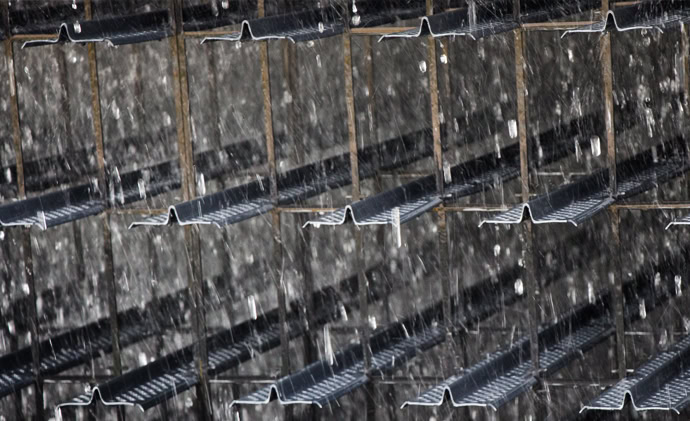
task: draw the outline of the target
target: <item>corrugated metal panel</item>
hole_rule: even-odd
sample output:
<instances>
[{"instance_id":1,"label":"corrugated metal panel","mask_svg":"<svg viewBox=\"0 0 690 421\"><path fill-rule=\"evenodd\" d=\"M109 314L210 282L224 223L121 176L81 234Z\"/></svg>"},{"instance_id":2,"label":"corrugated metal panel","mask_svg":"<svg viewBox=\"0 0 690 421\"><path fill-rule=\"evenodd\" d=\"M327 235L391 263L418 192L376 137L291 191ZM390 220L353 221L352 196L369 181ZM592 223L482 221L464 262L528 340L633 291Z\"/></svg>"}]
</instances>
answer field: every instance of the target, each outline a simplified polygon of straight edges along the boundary
<instances>
[{"instance_id":1,"label":"corrugated metal panel","mask_svg":"<svg viewBox=\"0 0 690 421\"><path fill-rule=\"evenodd\" d=\"M48 39L29 40L24 43L22 47L42 46L65 42L83 43L88 42L107 42L112 45L123 45L160 40L172 35L172 30L169 24L169 15L167 11L162 10L134 15L88 21L78 21L60 24L57 37Z\"/></svg>"},{"instance_id":2,"label":"corrugated metal panel","mask_svg":"<svg viewBox=\"0 0 690 421\"><path fill-rule=\"evenodd\" d=\"M256 41L274 39L288 39L294 42L306 41L325 38L341 34L347 26L345 19L333 8L329 7L320 9L310 10L261 18L250 21L244 20L239 31L230 34L215 36L210 36L203 39L202 43L213 41Z\"/></svg>"},{"instance_id":3,"label":"corrugated metal panel","mask_svg":"<svg viewBox=\"0 0 690 421\"><path fill-rule=\"evenodd\" d=\"M537 381L532 372L532 362L529 356L530 339L527 335L506 351L495 353L483 361L467 369L463 375L451 377L413 400L405 402L402 406L440 406L448 396L454 407L471 406L489 407L495 410L535 385ZM548 374L555 372L614 332L601 304L584 305L572 314L568 315L555 324L540 331L539 338L541 351L539 356L540 366Z\"/></svg>"},{"instance_id":4,"label":"corrugated metal panel","mask_svg":"<svg viewBox=\"0 0 690 421\"><path fill-rule=\"evenodd\" d=\"M641 30L645 29L650 30L656 29L662 32L667 29L677 28L683 23L690 21L690 9L687 4L681 1L672 2L642 1L637 4L625 6L617 7L613 10L608 11L605 19L597 23L579 28L566 31L564 35L572 33L586 33L610 31L614 30L618 31Z\"/></svg>"},{"instance_id":5,"label":"corrugated metal panel","mask_svg":"<svg viewBox=\"0 0 690 421\"><path fill-rule=\"evenodd\" d=\"M105 203L97 189L94 185L82 185L76 187L24 200L13 202L0 206L0 225L4 227L17 226L30 226L34 225L44 230L57 225L94 215L99 213L105 209Z\"/></svg>"},{"instance_id":6,"label":"corrugated metal panel","mask_svg":"<svg viewBox=\"0 0 690 421\"><path fill-rule=\"evenodd\" d=\"M485 223L498 224L517 224L525 218L525 210L534 223L570 223L576 226L587 220L617 201L626 199L649 190L686 172L689 167L682 138L677 138L634 156L618 165L618 195L611 198L608 187L608 169L601 170L594 174L576 182L564 186L551 193L546 194L482 222L480 226Z\"/></svg>"},{"instance_id":7,"label":"corrugated metal panel","mask_svg":"<svg viewBox=\"0 0 690 421\"><path fill-rule=\"evenodd\" d=\"M65 407L90 405L97 396L104 405L137 406L144 411L198 384L197 370L194 357L194 346L189 346L95 387L90 393L86 393L58 406L58 410ZM278 309L261 314L256 320L249 320L208 338L208 356L209 364L207 371L209 376L217 375L253 358L256 354L266 352L280 345L280 330ZM314 317L314 326L318 327L341 316L341 307L349 308L358 302L351 297L357 297L357 275L340 282L338 289L329 286L314 294L313 300L316 305ZM287 325L288 336L292 339L304 334L298 305L295 301L292 305L293 310L288 314ZM367 275L372 281L381 282L383 276L379 268L368 270Z\"/></svg>"},{"instance_id":8,"label":"corrugated metal panel","mask_svg":"<svg viewBox=\"0 0 690 421\"><path fill-rule=\"evenodd\" d=\"M233 401L232 405L241 404L266 404L277 398L281 404L311 404L323 407L367 383L371 374L386 371L403 364L416 355L418 351L424 351L443 341L445 337L445 329L436 324L440 317L440 306L436 305L421 314L391 325L381 332L374 335L370 341L372 355L371 364L372 373L364 373L363 352L361 344L355 344L335 354L332 362L321 360L306 367L298 372L283 378L274 384L259 390L243 398Z\"/></svg>"},{"instance_id":9,"label":"corrugated metal panel","mask_svg":"<svg viewBox=\"0 0 690 421\"><path fill-rule=\"evenodd\" d=\"M106 318L41 342L40 347L40 364L42 376L56 374L84 363L91 359L99 356L103 353L110 353L112 346L112 339L109 327L109 319ZM31 348L28 347L0 358L0 397L6 396L32 384L35 378L32 369L32 359ZM119 314L121 347L140 341L153 333L152 326L140 312L136 309Z\"/></svg>"},{"instance_id":10,"label":"corrugated metal panel","mask_svg":"<svg viewBox=\"0 0 690 421\"><path fill-rule=\"evenodd\" d=\"M677 413L687 407L690 402L688 398L690 391L690 336L687 336L667 350L658 354L642 366L635 370L634 374L622 380L617 384L604 392L582 408L582 411L591 410L622 410L625 404L626 397L630 397L633 407L638 411L673 411Z\"/></svg>"},{"instance_id":11,"label":"corrugated metal panel","mask_svg":"<svg viewBox=\"0 0 690 421\"><path fill-rule=\"evenodd\" d=\"M107 199L103 198L95 185L85 184L23 200L0 205L0 226L36 226L45 229L98 214L107 208L127 205L180 188L180 175L176 160L163 163L122 174L115 169L110 174ZM231 163L234 169L248 168L258 162L262 152L256 152L254 142L244 141L229 146L220 151L199 152L196 157L197 173L203 175L206 180L218 178L224 174ZM40 177L36 177L36 182L48 182ZM35 167L39 172L41 160Z\"/></svg>"},{"instance_id":12,"label":"corrugated metal panel","mask_svg":"<svg viewBox=\"0 0 690 421\"><path fill-rule=\"evenodd\" d=\"M514 2L503 0L491 2L480 2L474 3L473 7L465 7L445 12L423 17L418 28L381 35L380 40L395 38L410 38L424 36L440 37L457 36L467 36L475 40L488 36L504 33L519 27L521 22L537 22L556 19L590 10L601 5L599 0L552 0L546 1L540 0L526 1L521 4L521 13L517 21L513 11Z\"/></svg>"},{"instance_id":13,"label":"corrugated metal panel","mask_svg":"<svg viewBox=\"0 0 690 421\"><path fill-rule=\"evenodd\" d=\"M214 224L219 227L240 222L265 213L273 208L270 198L268 177L264 177L256 181L170 207L169 212L132 223L129 228L145 225L165 225L176 222L180 225L201 224ZM330 189L345 186L351 184L350 159L349 154L344 154L295 169L278 176L278 204L288 205L322 193ZM361 180L371 177L379 170L392 169L406 165L431 154L430 134L424 129L380 144L364 148L359 151L359 171Z\"/></svg>"},{"instance_id":14,"label":"corrugated metal panel","mask_svg":"<svg viewBox=\"0 0 690 421\"><path fill-rule=\"evenodd\" d=\"M407 184L360 201L323 216L316 220L307 222L306 225L339 225L352 220L356 225L403 224L410 221L445 201L450 201L494 188L505 182L518 177L520 171L519 154L519 145L515 144L504 148L497 152L488 154L451 168L450 175L451 180L445 182L443 198L437 193L435 177L429 176L421 178ZM584 144L586 136L581 133L582 127L591 124L594 132L601 124L601 118L596 115L589 115L545 132L530 140L530 145L538 145L539 151L536 167L549 165L574 153L578 144ZM396 207L399 211L399 222L393 214Z\"/></svg>"}]
</instances>

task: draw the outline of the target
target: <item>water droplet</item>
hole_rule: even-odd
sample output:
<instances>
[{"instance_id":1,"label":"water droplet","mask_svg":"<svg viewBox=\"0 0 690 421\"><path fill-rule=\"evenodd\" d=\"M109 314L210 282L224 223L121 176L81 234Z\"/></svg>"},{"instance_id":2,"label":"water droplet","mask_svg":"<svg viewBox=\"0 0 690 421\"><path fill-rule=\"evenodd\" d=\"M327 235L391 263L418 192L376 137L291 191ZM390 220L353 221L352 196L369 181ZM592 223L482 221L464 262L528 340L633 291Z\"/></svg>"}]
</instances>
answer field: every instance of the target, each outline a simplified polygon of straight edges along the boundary
<instances>
[{"instance_id":1,"label":"water droplet","mask_svg":"<svg viewBox=\"0 0 690 421\"><path fill-rule=\"evenodd\" d=\"M674 279L676 296L679 297L683 296L682 295L682 279L680 275L676 275Z\"/></svg>"},{"instance_id":2,"label":"water droplet","mask_svg":"<svg viewBox=\"0 0 690 421\"><path fill-rule=\"evenodd\" d=\"M446 64L448 63L448 58L446 54L442 54L440 57L440 59L441 63Z\"/></svg>"},{"instance_id":3,"label":"water droplet","mask_svg":"<svg viewBox=\"0 0 690 421\"><path fill-rule=\"evenodd\" d=\"M323 22L319 22L318 25L318 29L320 33L322 33L326 30L325 29Z\"/></svg>"},{"instance_id":4,"label":"water droplet","mask_svg":"<svg viewBox=\"0 0 690 421\"><path fill-rule=\"evenodd\" d=\"M324 351L326 355L329 365L333 365L335 361L335 354L333 350L332 342L330 332L330 325L326 324L323 331L324 341Z\"/></svg>"},{"instance_id":5,"label":"water droplet","mask_svg":"<svg viewBox=\"0 0 690 421\"><path fill-rule=\"evenodd\" d=\"M639 309L639 313L640 317L642 320L646 319L647 314L646 311L645 299L640 299L638 305Z\"/></svg>"},{"instance_id":6,"label":"water droplet","mask_svg":"<svg viewBox=\"0 0 690 421\"><path fill-rule=\"evenodd\" d=\"M423 60L419 62L419 68L422 73L426 73L427 69L427 65L426 61Z\"/></svg>"},{"instance_id":7,"label":"water droplet","mask_svg":"<svg viewBox=\"0 0 690 421\"><path fill-rule=\"evenodd\" d=\"M515 292L518 296L522 296L524 292L524 286L523 281L519 278L515 281L514 288L515 288Z\"/></svg>"},{"instance_id":8,"label":"water droplet","mask_svg":"<svg viewBox=\"0 0 690 421\"><path fill-rule=\"evenodd\" d=\"M590 144L592 156L597 157L601 155L601 142L599 137L597 136L592 136L590 139Z\"/></svg>"},{"instance_id":9,"label":"water droplet","mask_svg":"<svg viewBox=\"0 0 690 421\"><path fill-rule=\"evenodd\" d=\"M587 284L588 294L588 302L591 304L593 304L595 300L594 287L592 282L588 282Z\"/></svg>"},{"instance_id":10,"label":"water droplet","mask_svg":"<svg viewBox=\"0 0 690 421\"><path fill-rule=\"evenodd\" d=\"M255 320L258 318L257 308L256 303L256 299L254 295L250 295L247 299L248 299L248 305L252 319Z\"/></svg>"},{"instance_id":11,"label":"water droplet","mask_svg":"<svg viewBox=\"0 0 690 421\"><path fill-rule=\"evenodd\" d=\"M229 9L229 0L223 0L221 3L221 7L224 9Z\"/></svg>"},{"instance_id":12,"label":"water droplet","mask_svg":"<svg viewBox=\"0 0 690 421\"><path fill-rule=\"evenodd\" d=\"M355 26L359 26L361 19L360 15L356 14L352 16L351 21L352 25Z\"/></svg>"},{"instance_id":13,"label":"water droplet","mask_svg":"<svg viewBox=\"0 0 690 421\"><path fill-rule=\"evenodd\" d=\"M79 34L82 30L79 22L75 22L73 25L74 31Z\"/></svg>"},{"instance_id":14,"label":"water droplet","mask_svg":"<svg viewBox=\"0 0 690 421\"><path fill-rule=\"evenodd\" d=\"M501 247L499 244L496 244L494 247L494 256L497 257L500 255Z\"/></svg>"},{"instance_id":15,"label":"water droplet","mask_svg":"<svg viewBox=\"0 0 690 421\"><path fill-rule=\"evenodd\" d=\"M368 319L368 322L371 329L374 330L377 328L377 321L375 316L371 315L370 315Z\"/></svg>"},{"instance_id":16,"label":"water droplet","mask_svg":"<svg viewBox=\"0 0 690 421\"><path fill-rule=\"evenodd\" d=\"M518 135L518 129L516 120L512 119L508 121L508 125L509 133L511 139L515 139Z\"/></svg>"},{"instance_id":17,"label":"water droplet","mask_svg":"<svg viewBox=\"0 0 690 421\"><path fill-rule=\"evenodd\" d=\"M139 178L138 183L139 196L142 200L146 198L146 184L144 180Z\"/></svg>"}]
</instances>

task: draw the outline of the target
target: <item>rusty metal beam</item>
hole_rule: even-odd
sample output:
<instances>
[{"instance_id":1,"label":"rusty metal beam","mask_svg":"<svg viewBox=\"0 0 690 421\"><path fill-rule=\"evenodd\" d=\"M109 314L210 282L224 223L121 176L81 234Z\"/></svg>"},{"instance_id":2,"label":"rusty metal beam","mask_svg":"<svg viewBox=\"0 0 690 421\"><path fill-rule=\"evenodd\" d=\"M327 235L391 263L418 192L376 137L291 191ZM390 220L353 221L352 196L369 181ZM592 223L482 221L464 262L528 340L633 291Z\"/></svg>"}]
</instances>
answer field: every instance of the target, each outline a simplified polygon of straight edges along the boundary
<instances>
[{"instance_id":1,"label":"rusty metal beam","mask_svg":"<svg viewBox=\"0 0 690 421\"><path fill-rule=\"evenodd\" d=\"M36 305L37 298L33 264L31 232L29 227L24 227L22 231L22 252L24 260L24 277L29 289L29 296L30 302L29 309L32 363L32 368L35 378L35 418L40 421L44 419L44 406L43 381L40 375L40 355L39 346L40 340L38 311ZM5 43L5 60L9 78L10 92L10 110L12 125L12 136L15 155L17 180L18 200L26 199L23 147L21 136L21 126L18 101L18 94L14 62L14 46L9 36ZM10 34L9 6L8 2L2 2L4 26ZM16 414L21 416L21 397L17 393L15 402L16 408Z\"/></svg>"},{"instance_id":2,"label":"rusty metal beam","mask_svg":"<svg viewBox=\"0 0 690 421\"><path fill-rule=\"evenodd\" d=\"M541 297L541 289L536 276L534 240L535 235L531 219L527 218L522 224L520 235L523 245L523 252L524 271L526 279L526 291L528 295L528 325L530 340L530 355L532 363L533 375L539 380L534 388L535 398L531 405L536 419L542 419L546 416L545 407L540 396L540 392L543 388L540 370L538 333L540 321L539 309ZM514 32L515 74L516 82L517 116L520 158L520 170L521 198L523 202L529 201L530 192L529 171L529 146L527 142L527 82L526 71L527 65L525 56L526 36L522 29L518 28ZM514 6L515 18L519 20L520 0L514 0Z\"/></svg>"},{"instance_id":3,"label":"rusty metal beam","mask_svg":"<svg viewBox=\"0 0 690 421\"><path fill-rule=\"evenodd\" d=\"M187 74L186 49L182 23L182 0L170 0L169 5L172 26L174 35L170 39L173 62L173 87L175 104L178 151L182 176L181 188L184 200L190 200L196 196L196 180L193 159L193 143L191 135L191 122L189 100L189 92ZM199 383L196 389L196 406L198 419L204 420L213 418L213 409L206 371L208 360L205 312L203 305L204 289L203 285L199 233L198 227L184 226L184 233L185 242L189 265L188 270L188 279L189 289L192 306L192 320L194 331L195 353Z\"/></svg>"}]
</instances>

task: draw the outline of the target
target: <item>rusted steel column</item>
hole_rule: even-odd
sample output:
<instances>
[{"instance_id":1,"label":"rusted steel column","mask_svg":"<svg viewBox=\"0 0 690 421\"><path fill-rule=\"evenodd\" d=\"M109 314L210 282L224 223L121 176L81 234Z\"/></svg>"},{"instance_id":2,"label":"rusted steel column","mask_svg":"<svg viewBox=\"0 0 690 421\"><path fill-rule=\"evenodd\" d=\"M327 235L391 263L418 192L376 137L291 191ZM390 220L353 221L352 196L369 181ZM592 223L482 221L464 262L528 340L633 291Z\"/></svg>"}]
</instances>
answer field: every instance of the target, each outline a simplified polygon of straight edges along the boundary
<instances>
[{"instance_id":1,"label":"rusted steel column","mask_svg":"<svg viewBox=\"0 0 690 421\"><path fill-rule=\"evenodd\" d=\"M529 176L529 147L527 141L527 88L525 50L526 41L525 34L522 29L514 29L515 74L516 79L517 111L520 163L521 200L525 202L529 201L530 189ZM540 322L539 309L541 294L540 285L536 276L534 240L534 232L531 218L523 222L520 235L523 243L523 260L526 289L528 296L528 314L530 342L530 356L532 363L532 369L535 376L540 377L540 371L538 332ZM538 382L534 389L536 393L535 400L532 404L536 419L543 419L545 415L545 407L539 394L542 387L541 382ZM520 20L520 0L514 0L514 15L516 20Z\"/></svg>"},{"instance_id":2,"label":"rusted steel column","mask_svg":"<svg viewBox=\"0 0 690 421\"><path fill-rule=\"evenodd\" d=\"M440 126L439 86L438 81L436 41L433 37L429 35L427 42L429 80L430 92L431 123L432 127L434 159L437 192L442 195L444 190L443 165L443 149ZM440 267L443 298L443 310L445 327L451 332L452 327L452 314L449 255L448 245L449 241L445 211L441 203L438 212L438 237ZM426 14L431 16L434 12L434 0L426 0Z\"/></svg>"},{"instance_id":3,"label":"rusted steel column","mask_svg":"<svg viewBox=\"0 0 690 421\"><path fill-rule=\"evenodd\" d=\"M299 267L302 277L302 299L304 304L301 308L301 314L302 322L306 329L303 337L304 357L304 365L311 363L317 358L317 350L313 331L310 329L313 324L313 309L314 305L313 298L314 287L313 273L311 269L312 253L311 245L312 241L311 230L300 229L308 220L308 214L301 213L296 215L297 222L296 243ZM301 120L297 108L297 97L299 93L297 88L298 68L296 45L288 40L281 41L283 72L287 94L290 100L287 106L287 142L293 145L294 157L295 164L300 166L305 164L306 144L306 139L298 137L302 132ZM286 1L287 10L292 10L291 2ZM314 412L311 407L309 411Z\"/></svg>"},{"instance_id":4,"label":"rusted steel column","mask_svg":"<svg viewBox=\"0 0 690 421\"><path fill-rule=\"evenodd\" d=\"M112 353L113 374L117 376L122 375L121 352L117 314L118 310L114 272L110 217L109 213L105 212L101 216L102 222L105 269L104 275L105 279L108 309L111 329ZM104 140L102 128L102 122L96 48L95 44L90 43L87 45L92 106L94 134L95 138L99 179L99 187L104 197L107 197L107 186L104 149ZM93 18L92 0L85 0L84 4L85 10L85 17L88 21ZM118 419L124 419L124 412L121 408L117 410Z\"/></svg>"},{"instance_id":5,"label":"rusted steel column","mask_svg":"<svg viewBox=\"0 0 690 421\"><path fill-rule=\"evenodd\" d=\"M174 34L170 39L173 62L173 83L176 117L176 124L178 144L178 151L182 176L182 191L184 200L190 200L196 196L196 184L193 157L193 144L191 136L191 127L187 70L185 42L182 22L182 0L170 0L169 7L171 18L171 24ZM185 244L189 262L188 273L189 292L193 309L192 314L193 331L195 343L195 354L199 384L196 388L197 402L197 414L200 419L213 419L213 409L206 371L208 359L205 314L203 304L204 291L203 284L199 235L199 229L195 226L184 226L184 232Z\"/></svg>"},{"instance_id":6,"label":"rusted steel column","mask_svg":"<svg viewBox=\"0 0 690 421\"><path fill-rule=\"evenodd\" d=\"M352 59L351 33L347 29L343 36L344 71L345 85L344 83L346 105L348 117L347 123L352 185L352 202L359 201L361 197L356 126L356 115L354 93ZM361 325L359 330L360 342L362 346L364 371L368 371L371 365L371 351L369 345L370 332L369 319L369 305L368 301L369 289L368 281L364 272L363 239L363 233L361 229L353 224L355 244L355 262L358 272L358 287ZM376 415L376 407L373 394L373 386L369 383L365 389L366 407L366 420L373 420Z\"/></svg>"},{"instance_id":7,"label":"rusted steel column","mask_svg":"<svg viewBox=\"0 0 690 421\"><path fill-rule=\"evenodd\" d=\"M271 88L270 79L268 45L267 41L261 41L259 45L260 49L261 77L263 97L265 137L269 170L270 190L271 200L275 209L271 210L272 230L272 257L270 263L270 272L277 291L279 314L281 345L281 376L287 376L290 371L290 361L289 338L287 333L286 314L286 290L283 278L283 249L281 231L281 216L278 207L278 192L275 145L272 116ZM265 9L264 0L258 0L258 17L265 17ZM286 419L292 419L292 409L289 405L284 410Z\"/></svg>"},{"instance_id":8,"label":"rusted steel column","mask_svg":"<svg viewBox=\"0 0 690 421\"><path fill-rule=\"evenodd\" d=\"M32 368L35 378L35 403L36 419L43 420L44 416L43 382L40 372L40 352L39 348L40 338L38 313L36 305L37 297L33 266L32 244L30 227L23 227L22 232L22 250L24 261L24 276L29 289L29 331L31 339ZM5 52L5 59L9 77L10 95L10 108L12 124L12 134L16 165L18 200L26 199L23 150L21 135L20 119L18 103L16 78L15 73L13 44L11 40L9 12L9 6L8 2L3 2L2 8L4 25L6 29ZM21 399L18 393L15 405L19 406L16 410L17 414L21 416Z\"/></svg>"},{"instance_id":9,"label":"rusted steel column","mask_svg":"<svg viewBox=\"0 0 690 421\"><path fill-rule=\"evenodd\" d=\"M605 32L600 39L600 54L604 99L605 124L607 147L607 166L609 173L609 190L611 197L615 197L617 193L616 162L616 148L614 122L613 81L611 51L611 33ZM623 379L626 374L625 347L624 322L624 303L621 255L621 248L618 210L612 209L610 214L611 232L610 246L614 264L612 272L613 277L612 281L613 287L614 313L616 330L616 351L618 376ZM601 12L605 16L609 9L609 0L602 0Z\"/></svg>"}]
</instances>

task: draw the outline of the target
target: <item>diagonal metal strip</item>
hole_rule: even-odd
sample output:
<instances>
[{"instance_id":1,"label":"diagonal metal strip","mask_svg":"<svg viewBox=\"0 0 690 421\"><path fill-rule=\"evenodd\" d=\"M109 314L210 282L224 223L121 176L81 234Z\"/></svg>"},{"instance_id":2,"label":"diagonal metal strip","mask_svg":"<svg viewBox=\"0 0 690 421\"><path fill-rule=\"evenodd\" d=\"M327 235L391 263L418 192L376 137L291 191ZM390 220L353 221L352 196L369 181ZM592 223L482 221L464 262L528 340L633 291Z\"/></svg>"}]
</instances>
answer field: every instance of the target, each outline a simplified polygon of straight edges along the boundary
<instances>
[{"instance_id":1,"label":"diagonal metal strip","mask_svg":"<svg viewBox=\"0 0 690 421\"><path fill-rule=\"evenodd\" d=\"M106 42L114 46L160 40L172 36L172 30L169 24L169 14L163 10L132 15L88 21L66 23L62 23L59 28L57 36L53 38L29 40L23 43L22 48L36 46L41 46L67 42L79 43L96 42Z\"/></svg>"},{"instance_id":2,"label":"diagonal metal strip","mask_svg":"<svg viewBox=\"0 0 690 421\"><path fill-rule=\"evenodd\" d=\"M57 225L94 215L102 212L106 207L96 186L87 184L27 199L6 204L0 206L0 226L4 227L15 226L37 226L44 230Z\"/></svg>"},{"instance_id":3,"label":"diagonal metal strip","mask_svg":"<svg viewBox=\"0 0 690 421\"><path fill-rule=\"evenodd\" d=\"M325 38L342 34L347 26L344 18L338 14L335 8L328 7L319 9L302 11L249 20L245 20L241 22L239 31L230 34L206 37L200 42L221 41L255 41L277 39L287 39L293 42L299 42Z\"/></svg>"},{"instance_id":4,"label":"diagonal metal strip","mask_svg":"<svg viewBox=\"0 0 690 421\"><path fill-rule=\"evenodd\" d=\"M111 351L112 345L109 327L109 319L106 318L41 342L40 347L40 354L42 358L40 364L42 377L59 373L87 362L89 359ZM32 368L32 358L31 349L27 347L16 352L0 357L0 398L33 384L35 378ZM153 328L139 310L135 309L118 315L120 326L120 340L122 347L139 341L153 334Z\"/></svg>"},{"instance_id":5,"label":"diagonal metal strip","mask_svg":"<svg viewBox=\"0 0 690 421\"><path fill-rule=\"evenodd\" d=\"M514 2L510 0L499 0L501 1L475 3L474 7L465 7L424 17L417 28L384 34L380 37L379 41L394 38L414 38L422 36L442 37L457 36L467 36L473 39L478 39L507 32L519 27L521 22L533 22L550 21L600 7L600 0L547 0L537 0L525 1L520 4L520 13L519 20L515 20L513 10Z\"/></svg>"},{"instance_id":6,"label":"diagonal metal strip","mask_svg":"<svg viewBox=\"0 0 690 421\"><path fill-rule=\"evenodd\" d=\"M688 225L690 225L690 215L685 215L687 216L672 221L666 226L666 230L673 226Z\"/></svg>"},{"instance_id":7,"label":"diagonal metal strip","mask_svg":"<svg viewBox=\"0 0 690 421\"><path fill-rule=\"evenodd\" d=\"M690 401L687 396L690 391L690 335L686 337L672 346L669 350L660 353L634 371L634 374L624 379L595 398L580 410L602 410L615 411L623 409L628 395L636 411L649 411L653 410L666 411L673 411L678 413L689 405Z\"/></svg>"},{"instance_id":8,"label":"diagonal metal strip","mask_svg":"<svg viewBox=\"0 0 690 421\"><path fill-rule=\"evenodd\" d=\"M480 226L486 223L495 224L518 224L525 218L525 210L534 223L570 223L576 226L584 222L614 203L642 193L683 174L690 168L685 151L684 140L678 137L634 156L618 165L618 196L611 197L608 188L608 169L601 170L589 176L534 199L525 204L519 205L493 218L482 221Z\"/></svg>"},{"instance_id":9,"label":"diagonal metal strip","mask_svg":"<svg viewBox=\"0 0 690 421\"><path fill-rule=\"evenodd\" d=\"M324 360L311 364L298 372L283 378L274 384L260 389L244 398L234 401L232 405L239 404L265 404L277 399L282 404L312 404L321 407L331 403L368 382L371 376L386 372L407 362L421 352L432 348L446 339L447 329L441 325L443 302L438 302L422 312L403 321L394 323L372 337L370 343L372 354L372 371L364 373L362 358L362 348L360 344L354 344L335 354L333 358L333 364ZM515 293L514 282L519 276L521 269L516 265L498 274L497 279L489 278L467 289L464 294L466 313L459 325L471 326L496 313L504 305L509 305L521 298ZM503 298L497 299L496 293L500 290Z\"/></svg>"},{"instance_id":10,"label":"diagonal metal strip","mask_svg":"<svg viewBox=\"0 0 690 421\"><path fill-rule=\"evenodd\" d=\"M132 223L129 228L145 225L165 225L175 222L180 225L199 224L214 224L219 227L240 222L265 213L273 209L268 188L268 179L264 177L256 181L170 207L168 213L151 217ZM350 161L350 154L343 154L292 170L278 176L278 204L283 205L294 204L301 200L315 196L331 189L345 186L351 184ZM431 153L430 133L426 130L422 130L378 144L361 149L358 155L360 159L359 165L360 179L373 177L377 171L397 168L418 160Z\"/></svg>"},{"instance_id":11,"label":"diagonal metal strip","mask_svg":"<svg viewBox=\"0 0 690 421\"><path fill-rule=\"evenodd\" d=\"M515 144L494 152L453 167L450 172L451 182L446 182L444 188L444 196L440 197L436 192L435 178L431 176L421 178L407 184L354 203L346 207L325 215L316 220L307 222L304 226L339 225L351 220L357 225L403 224L412 220L440 204L445 200L453 200L493 188L502 183L518 177L520 172L519 153L519 145ZM584 143L584 137L580 135L581 127L590 124L596 129L601 123L601 117L593 114L575 120L541 134L529 144L538 146L540 159L536 162L537 167L548 165L572 154L577 148L576 144Z\"/></svg>"},{"instance_id":12,"label":"diagonal metal strip","mask_svg":"<svg viewBox=\"0 0 690 421\"><path fill-rule=\"evenodd\" d=\"M0 226L37 226L44 230L48 228L98 214L110 207L123 206L180 188L179 168L176 161L168 161L120 175L116 168L111 173L107 198L106 200L93 184L85 184L23 200L0 205ZM248 168L258 163L262 152L257 150L254 141L243 141L231 145L220 151L209 151L196 154L197 172L203 174L206 180L221 177L231 163L237 169Z\"/></svg>"},{"instance_id":13,"label":"diagonal metal strip","mask_svg":"<svg viewBox=\"0 0 690 421\"><path fill-rule=\"evenodd\" d=\"M146 410L196 385L198 381L194 357L193 345L184 348L155 361L95 387L91 392L76 397L68 402L58 405L57 411L64 407L89 405L97 398L105 405L117 405L136 406L142 410ZM209 364L207 370L208 376L215 376L278 346L280 342L280 330L278 310L274 309L261 315L255 320L249 320L208 338ZM315 293L313 299L318 305L315 310L314 322L317 327L340 317L342 312L341 308L356 305L357 301L351 298L357 296L357 275L340 282L337 289L333 287L327 287ZM298 308L301 304L293 301L286 325L289 338L293 339L303 334ZM366 275L372 279L377 279L382 276L379 267L368 270ZM375 290L371 298L378 299L378 295Z\"/></svg>"},{"instance_id":14,"label":"diagonal metal strip","mask_svg":"<svg viewBox=\"0 0 690 421\"><path fill-rule=\"evenodd\" d=\"M683 23L690 22L690 9L687 4L680 1L676 2L660 2L647 0L631 5L617 7L613 10L608 11L604 20L593 24L570 30L564 32L563 36L574 33L598 33L611 31L650 30L656 29L661 32L666 29L671 29L679 27Z\"/></svg>"},{"instance_id":15,"label":"diagonal metal strip","mask_svg":"<svg viewBox=\"0 0 690 421\"><path fill-rule=\"evenodd\" d=\"M496 410L536 384L537 380L532 373L532 363L529 357L529 337L523 337L508 350L496 353L468 369L460 376L453 376L413 400L405 402L402 406L440 406L448 397L455 407L470 406L489 407ZM608 317L603 314L603 306L596 304L581 306L574 314L570 314L557 323L539 332L540 349L540 364L547 374L553 373L610 335L613 331Z\"/></svg>"},{"instance_id":16,"label":"diagonal metal strip","mask_svg":"<svg viewBox=\"0 0 690 421\"><path fill-rule=\"evenodd\" d=\"M232 405L241 404L266 404L277 398L281 404L311 404L323 407L367 383L371 374L378 372L384 372L405 363L419 352L431 348L445 339L445 329L438 325L441 314L441 305L436 304L422 313L391 325L384 330L372 336L370 343L372 353L371 366L372 373L364 373L363 352L361 345L354 344L335 354L331 362L323 360L311 364L298 372L283 378L274 384L261 389L243 398L233 401Z\"/></svg>"},{"instance_id":17,"label":"diagonal metal strip","mask_svg":"<svg viewBox=\"0 0 690 421\"><path fill-rule=\"evenodd\" d=\"M206 37L202 39L201 43L216 41L251 41L287 39L293 42L301 42L322 39L342 34L350 27L358 27L363 28L392 23L399 20L418 17L424 14L425 6L422 0L385 2L380 0L358 1L352 8L352 17L348 23L345 15L335 7L328 7L295 12L242 21L239 30L233 33Z\"/></svg>"},{"instance_id":18,"label":"diagonal metal strip","mask_svg":"<svg viewBox=\"0 0 690 421\"><path fill-rule=\"evenodd\" d=\"M496 410L536 384L536 379L532 374L532 364L529 358L529 336L522 338L508 350L496 353L471 367L462 375L453 376L433 387L415 399L404 403L402 407L409 405L422 406L440 406L447 398L455 406L474 406L489 407ZM539 335L540 349L540 365L547 376L556 372L613 333L614 329L610 321L611 293L603 293L594 303L581 306L553 325L541 331ZM687 263L687 247L678 251L665 253L656 264L649 262L640 269L634 279L624 284L623 292L626 302L633 302L642 299L652 308L662 304L672 295L674 275ZM640 318L639 306L626 306L625 320L627 324ZM666 281L652 287L648 280L656 274ZM577 236L566 243L573 243ZM563 268L567 272L574 268Z\"/></svg>"}]
</instances>

